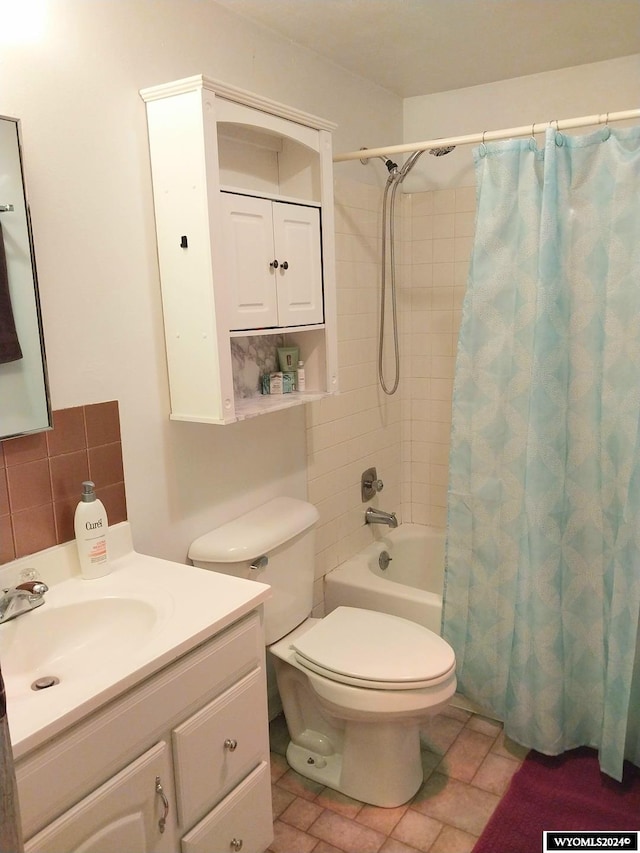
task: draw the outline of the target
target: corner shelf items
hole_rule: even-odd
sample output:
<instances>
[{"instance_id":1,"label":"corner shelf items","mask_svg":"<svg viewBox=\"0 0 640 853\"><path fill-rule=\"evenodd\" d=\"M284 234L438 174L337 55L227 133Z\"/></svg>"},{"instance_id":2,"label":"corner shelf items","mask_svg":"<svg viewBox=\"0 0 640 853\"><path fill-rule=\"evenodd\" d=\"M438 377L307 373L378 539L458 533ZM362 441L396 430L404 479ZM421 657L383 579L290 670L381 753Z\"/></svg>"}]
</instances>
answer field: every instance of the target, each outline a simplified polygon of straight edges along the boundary
<instances>
[{"instance_id":1,"label":"corner shelf items","mask_svg":"<svg viewBox=\"0 0 640 853\"><path fill-rule=\"evenodd\" d=\"M140 91L146 104L171 401L171 419L225 424L317 399L338 391L332 157L332 123L253 94L199 75ZM279 395L260 395L260 373L275 369L276 347L297 345L306 370L306 391Z\"/></svg>"}]
</instances>

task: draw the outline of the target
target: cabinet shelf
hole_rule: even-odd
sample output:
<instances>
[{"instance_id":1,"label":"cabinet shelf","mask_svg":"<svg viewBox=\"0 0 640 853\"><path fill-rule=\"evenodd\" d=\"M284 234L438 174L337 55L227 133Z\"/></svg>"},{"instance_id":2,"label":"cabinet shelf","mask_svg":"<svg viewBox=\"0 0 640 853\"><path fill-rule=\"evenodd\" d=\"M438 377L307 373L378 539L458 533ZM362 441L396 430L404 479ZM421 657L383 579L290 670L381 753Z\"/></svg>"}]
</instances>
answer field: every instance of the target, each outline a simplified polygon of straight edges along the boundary
<instances>
[{"instance_id":1,"label":"cabinet shelf","mask_svg":"<svg viewBox=\"0 0 640 853\"><path fill-rule=\"evenodd\" d=\"M311 324L307 325L286 327L275 327L246 330L248 329L231 330L229 333L230 338L246 337L252 335L268 336L279 335L302 332L308 332L316 330L321 330L325 329L325 324Z\"/></svg>"},{"instance_id":2,"label":"cabinet shelf","mask_svg":"<svg viewBox=\"0 0 640 853\"><path fill-rule=\"evenodd\" d=\"M222 424L301 404L338 391L333 185L331 133L336 126L324 120L202 76L198 76L140 91L146 103L172 419ZM287 343L299 346L314 393L282 395L293 399L275 401L264 395L246 398L236 391L231 341L241 337L287 335ZM255 244L267 244L262 238L244 243L235 232L235 255L230 248L228 219L229 193L270 201L275 245L282 245L281 218L288 228L284 256L287 263L260 286L253 280L253 269L262 271L263 261ZM267 286L277 285L278 313L251 309L255 298L267 305ZM246 215L243 234L256 234L250 210ZM239 324L258 325L262 319L268 328L238 329ZM234 280L242 269L242 299ZM285 211L289 204L300 205L299 212ZM255 363L249 372L255 375L260 367ZM242 211L246 202L238 199ZM249 253L256 252L255 264Z\"/></svg>"},{"instance_id":3,"label":"cabinet shelf","mask_svg":"<svg viewBox=\"0 0 640 853\"><path fill-rule=\"evenodd\" d=\"M267 199L275 201L314 207L321 207L321 203L312 200L303 198L283 195L275 192L268 192L264 190L257 192L242 187L227 185L220 185L220 192L229 193L239 195L253 196Z\"/></svg>"},{"instance_id":4,"label":"cabinet shelf","mask_svg":"<svg viewBox=\"0 0 640 853\"><path fill-rule=\"evenodd\" d=\"M236 406L235 411L237 420L246 420L264 414L291 408L310 402L320 400L330 395L325 392L292 392L287 394L277 395L262 395L236 400Z\"/></svg>"}]
</instances>

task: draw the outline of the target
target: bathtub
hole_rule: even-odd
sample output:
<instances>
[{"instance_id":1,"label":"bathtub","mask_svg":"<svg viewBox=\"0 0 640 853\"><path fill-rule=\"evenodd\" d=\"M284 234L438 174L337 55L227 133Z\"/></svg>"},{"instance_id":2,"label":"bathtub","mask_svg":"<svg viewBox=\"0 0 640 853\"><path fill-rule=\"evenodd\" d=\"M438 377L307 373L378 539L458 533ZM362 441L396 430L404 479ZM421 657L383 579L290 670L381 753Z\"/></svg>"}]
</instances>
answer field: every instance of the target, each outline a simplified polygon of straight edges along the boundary
<instances>
[{"instance_id":1,"label":"bathtub","mask_svg":"<svg viewBox=\"0 0 640 853\"><path fill-rule=\"evenodd\" d=\"M330 572L325 577L325 604L327 613L341 605L359 607L394 614L416 622L439 634L441 629L442 600L444 576L444 530L409 523L400 525ZM392 559L385 571L380 567L379 557L386 550Z\"/></svg>"}]
</instances>

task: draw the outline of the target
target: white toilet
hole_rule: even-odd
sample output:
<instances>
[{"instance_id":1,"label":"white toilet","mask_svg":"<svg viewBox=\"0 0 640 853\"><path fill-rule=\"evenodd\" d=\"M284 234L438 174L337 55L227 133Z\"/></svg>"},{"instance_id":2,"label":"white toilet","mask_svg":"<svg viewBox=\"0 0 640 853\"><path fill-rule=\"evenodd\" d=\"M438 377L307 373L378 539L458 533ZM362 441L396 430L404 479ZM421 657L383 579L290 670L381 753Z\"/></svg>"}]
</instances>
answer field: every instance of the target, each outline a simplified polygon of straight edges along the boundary
<instances>
[{"instance_id":1,"label":"white toilet","mask_svg":"<svg viewBox=\"0 0 640 853\"><path fill-rule=\"evenodd\" d=\"M439 636L416 623L387 614L357 608L339 607L321 619L310 618L314 577L314 525L319 516L315 507L305 501L279 497L193 541L188 555L195 566L271 584L271 597L265 604L265 632L267 646L274 662L278 687L291 739L287 752L288 764L302 775L365 803L392 808L408 801L423 783L419 730L426 718L448 703L456 690L455 657L452 648Z\"/></svg>"}]
</instances>

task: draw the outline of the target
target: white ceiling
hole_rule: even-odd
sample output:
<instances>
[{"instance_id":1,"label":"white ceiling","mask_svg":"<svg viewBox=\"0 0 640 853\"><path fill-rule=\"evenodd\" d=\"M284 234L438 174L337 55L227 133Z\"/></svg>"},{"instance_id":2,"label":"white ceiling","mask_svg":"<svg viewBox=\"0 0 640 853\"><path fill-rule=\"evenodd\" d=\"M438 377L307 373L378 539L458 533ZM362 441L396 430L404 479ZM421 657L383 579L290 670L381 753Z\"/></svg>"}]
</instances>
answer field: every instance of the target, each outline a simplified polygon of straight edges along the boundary
<instances>
[{"instance_id":1,"label":"white ceiling","mask_svg":"<svg viewBox=\"0 0 640 853\"><path fill-rule=\"evenodd\" d=\"M220 5L318 53L334 63L405 98L465 87L633 54L640 51L640 0L216 0Z\"/></svg>"}]
</instances>

